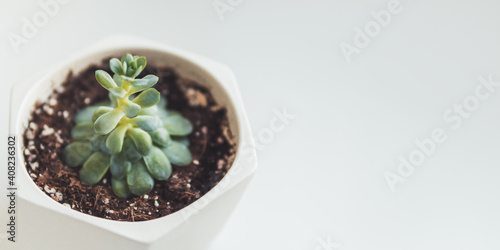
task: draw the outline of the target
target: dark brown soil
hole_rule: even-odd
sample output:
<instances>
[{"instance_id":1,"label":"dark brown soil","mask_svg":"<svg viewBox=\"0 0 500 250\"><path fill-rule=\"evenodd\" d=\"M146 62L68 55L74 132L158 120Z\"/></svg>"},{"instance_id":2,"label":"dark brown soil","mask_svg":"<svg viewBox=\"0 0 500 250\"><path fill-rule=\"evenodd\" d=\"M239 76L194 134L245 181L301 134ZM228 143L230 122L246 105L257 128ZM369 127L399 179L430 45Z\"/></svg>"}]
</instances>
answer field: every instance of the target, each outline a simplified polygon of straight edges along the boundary
<instances>
[{"instance_id":1,"label":"dark brown soil","mask_svg":"<svg viewBox=\"0 0 500 250\"><path fill-rule=\"evenodd\" d=\"M24 153L27 164L26 169L37 186L54 200L77 211L104 218L126 221L141 221L154 219L176 212L200 198L218 183L224 176L232 164L235 154L235 146L228 124L226 109L217 104L207 89L196 83L180 78L172 69L148 67L141 75L154 74L161 78L155 87L168 99L168 108L179 111L193 123L194 131L189 137L193 161L189 166L183 167L174 166L172 176L166 181L156 181L153 191L149 194L124 200L116 197L111 189L109 172L101 182L93 186L86 186L79 181L78 168L74 169L67 166L61 160L62 149L71 142L71 130L74 124L73 116L82 108L107 98L107 91L98 84L94 76L96 69L104 69L110 72L109 67L103 66L92 66L78 75L69 74L63 86L55 90L46 102L37 104L32 114L32 118L24 135Z\"/></svg>"}]
</instances>

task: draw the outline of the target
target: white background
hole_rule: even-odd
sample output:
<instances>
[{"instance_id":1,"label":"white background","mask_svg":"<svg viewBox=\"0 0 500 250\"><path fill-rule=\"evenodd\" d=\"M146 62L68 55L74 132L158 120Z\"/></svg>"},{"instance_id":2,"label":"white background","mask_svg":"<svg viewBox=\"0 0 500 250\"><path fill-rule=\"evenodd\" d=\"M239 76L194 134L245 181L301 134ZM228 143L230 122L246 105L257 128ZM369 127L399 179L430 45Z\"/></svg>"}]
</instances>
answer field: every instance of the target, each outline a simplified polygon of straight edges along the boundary
<instances>
[{"instance_id":1,"label":"white background","mask_svg":"<svg viewBox=\"0 0 500 250\"><path fill-rule=\"evenodd\" d=\"M18 53L9 40L9 34L21 34L24 17L31 19L42 10L37 1L14 1L0 0L0 66L2 93L0 101L2 118L7 116L8 91L12 85L43 67L59 61L110 34L125 33L165 43L197 53L227 64L236 74L254 133L258 135L268 129L277 109L298 115L283 131L274 133L271 141L268 137L256 138L264 147L259 150L259 170L225 229L208 249L212 250L299 249L381 250L412 249L500 249L500 91L481 101L478 108L456 129L442 115L454 105L473 95L480 75L500 81L500 5L499 1L401 0L402 12L393 15L391 20L349 64L338 46L343 42L353 45L356 27L363 29L373 18L369 12L387 9L388 0L245 0L220 19L210 0L154 1L121 1L73 0L66 4L25 44L18 45ZM389 171L398 174L399 156L407 157L418 148L413 141L429 138L433 130L441 128L448 138L402 183L398 183L392 193L383 175ZM7 123L3 121L1 129L3 142L7 134ZM337 242L339 247L321 247L322 242ZM0 143L2 152L6 152L5 143Z\"/></svg>"}]
</instances>

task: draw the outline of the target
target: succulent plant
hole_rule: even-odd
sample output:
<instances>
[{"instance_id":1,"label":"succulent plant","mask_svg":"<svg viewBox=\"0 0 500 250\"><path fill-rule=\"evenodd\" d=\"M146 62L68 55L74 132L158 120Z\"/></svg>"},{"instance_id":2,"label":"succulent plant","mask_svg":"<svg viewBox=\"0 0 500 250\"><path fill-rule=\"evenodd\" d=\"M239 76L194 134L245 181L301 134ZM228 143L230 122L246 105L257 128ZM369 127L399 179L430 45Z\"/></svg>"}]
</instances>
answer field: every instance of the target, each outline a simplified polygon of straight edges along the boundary
<instances>
[{"instance_id":1,"label":"succulent plant","mask_svg":"<svg viewBox=\"0 0 500 250\"><path fill-rule=\"evenodd\" d=\"M127 54L120 60L114 58L110 60L110 67L114 75L113 77L103 70L96 70L96 80L109 92L109 101L84 108L77 113L74 119L76 124L71 133L73 140L63 151L63 159L68 166L73 167L82 166L79 172L81 181L87 185L97 184L109 170L112 176L111 183L114 193L121 198L129 198L132 194L139 196L150 192L154 185L154 180L162 181L168 179L172 172L172 164L179 166L188 165L192 159L191 153L188 148L189 141L186 136L192 132L192 124L178 112L166 109L167 102L153 86L158 82L158 76L148 75L140 79L135 79L146 66L146 58Z\"/></svg>"}]
</instances>

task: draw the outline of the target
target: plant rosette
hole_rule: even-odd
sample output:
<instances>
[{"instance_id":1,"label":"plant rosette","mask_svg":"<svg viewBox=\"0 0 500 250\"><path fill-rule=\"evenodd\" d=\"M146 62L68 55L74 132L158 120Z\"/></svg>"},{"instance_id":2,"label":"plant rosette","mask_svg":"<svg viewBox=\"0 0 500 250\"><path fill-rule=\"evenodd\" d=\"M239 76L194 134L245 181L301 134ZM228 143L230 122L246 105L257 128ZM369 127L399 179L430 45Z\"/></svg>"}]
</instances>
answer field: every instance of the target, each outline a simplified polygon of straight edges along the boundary
<instances>
[{"instance_id":1,"label":"plant rosette","mask_svg":"<svg viewBox=\"0 0 500 250\"><path fill-rule=\"evenodd\" d=\"M218 233L234 209L256 170L257 164L256 154L249 124L233 72L224 65L186 51L135 37L116 35L101 41L64 62L38 74L17 85L12 91L11 104L10 132L17 137L17 163L18 209L16 218L18 241L14 244L23 249L204 249ZM160 101L156 90L148 89L154 80L152 76L140 77L133 71L144 63L139 57L121 58L127 54L145 56L148 65L172 69L181 78L198 83L209 92L214 101L224 109L235 152L230 165L221 180L217 180L212 188L181 209L150 220L130 221L95 216L58 202L58 195L37 185L28 170L30 163L24 156L29 145L25 145L24 134L31 124L32 114L40 103L52 102L48 98L69 79L68 74L77 75L95 65L102 65L111 58L118 58L110 67L123 75L125 84L114 85L112 77L100 71L96 74L95 87L122 98L119 105L103 105L100 112L94 112L97 106L88 103L94 114L76 126L88 126L88 122L98 123L93 126L99 133L92 138L103 137L92 142L94 154L90 156L90 150L76 151L82 144L69 147L64 152L57 155L74 167L81 166L82 182L90 185L104 181L115 182L112 191L123 200L133 196L146 199L155 182L161 182L170 177L171 169L161 167L167 161L180 165L187 165L190 160L199 164L195 155L191 156L186 148L189 143L186 136L190 133L189 125L180 114L174 111L160 111L170 101ZM119 168L113 168L108 176L98 166L99 161L112 163L111 156L115 162L128 159L125 154L121 159L117 152L131 144L137 146L144 160L129 164L143 172L128 180L123 178ZM170 142L163 139L168 131L163 131L164 127L172 129L176 155L166 149ZM116 65L120 58L128 62L136 60L132 71L127 72ZM130 85L135 77L146 80L134 84L147 86L132 92ZM166 113L175 115L174 120L181 122L182 126L167 124L170 120L164 118ZM105 145L108 137L112 137L107 144L113 150L95 150L96 145ZM155 146L142 147L144 141L149 133ZM129 205L133 220L133 213L141 203L134 202ZM73 135L75 142L86 130L78 130ZM120 107L124 114L119 111L113 111L111 107ZM141 179L145 172L149 179L145 182ZM84 152L85 157L79 158L76 152ZM115 123L110 126L105 119L112 119ZM96 199L94 206L100 206ZM144 109L140 114L139 107ZM164 191L169 191L167 186Z\"/></svg>"}]
</instances>

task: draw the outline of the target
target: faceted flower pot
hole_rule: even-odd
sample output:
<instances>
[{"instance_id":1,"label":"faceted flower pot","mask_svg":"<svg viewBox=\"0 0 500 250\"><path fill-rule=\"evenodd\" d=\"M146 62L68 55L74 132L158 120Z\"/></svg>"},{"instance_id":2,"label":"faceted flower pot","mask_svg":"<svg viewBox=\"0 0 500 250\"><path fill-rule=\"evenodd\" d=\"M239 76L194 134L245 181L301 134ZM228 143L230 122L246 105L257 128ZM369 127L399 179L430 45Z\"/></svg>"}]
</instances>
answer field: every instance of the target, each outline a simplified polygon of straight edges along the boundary
<instances>
[{"instance_id":1,"label":"faceted flower pot","mask_svg":"<svg viewBox=\"0 0 500 250\"><path fill-rule=\"evenodd\" d=\"M194 54L165 45L126 36L114 36L103 41L80 53L69 60L19 84L13 89L11 111L11 133L17 137L17 185L18 189L17 234L16 246L22 249L183 249L189 250L206 248L220 230L236 206L257 167L256 155L249 125L234 75L226 66ZM153 220L135 222L110 220L83 213L67 207L57 202L42 191L33 181L25 168L27 164L23 156L23 134L27 127L32 112L37 102L46 101L50 94L63 83L70 71L77 74L91 65L100 63L104 60L113 57L120 57L128 52L146 57L149 65L159 65L171 67L182 77L198 82L208 88L217 103L226 108L230 127L236 144L236 157L229 171L217 185L195 202L176 212Z\"/></svg>"}]
</instances>

